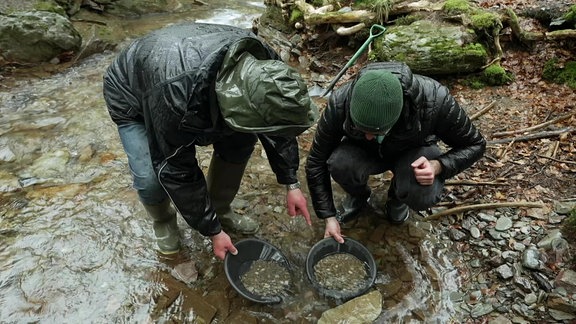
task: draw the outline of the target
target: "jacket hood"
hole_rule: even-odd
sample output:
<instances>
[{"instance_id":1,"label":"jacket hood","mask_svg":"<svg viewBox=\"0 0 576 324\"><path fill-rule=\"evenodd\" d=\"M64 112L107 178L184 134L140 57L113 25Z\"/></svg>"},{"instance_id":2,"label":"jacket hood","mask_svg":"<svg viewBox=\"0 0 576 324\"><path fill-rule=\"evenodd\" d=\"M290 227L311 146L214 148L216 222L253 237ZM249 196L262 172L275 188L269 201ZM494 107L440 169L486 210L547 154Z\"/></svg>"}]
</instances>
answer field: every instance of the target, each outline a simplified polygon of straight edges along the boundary
<instances>
[{"instance_id":1,"label":"jacket hood","mask_svg":"<svg viewBox=\"0 0 576 324\"><path fill-rule=\"evenodd\" d=\"M298 72L280 60L259 59L250 53L242 50L239 42L228 51L218 75L215 86L219 106L225 122L229 127L239 132L286 136L297 136L314 124L318 117L318 109L309 96L306 84L302 79Z\"/></svg>"}]
</instances>

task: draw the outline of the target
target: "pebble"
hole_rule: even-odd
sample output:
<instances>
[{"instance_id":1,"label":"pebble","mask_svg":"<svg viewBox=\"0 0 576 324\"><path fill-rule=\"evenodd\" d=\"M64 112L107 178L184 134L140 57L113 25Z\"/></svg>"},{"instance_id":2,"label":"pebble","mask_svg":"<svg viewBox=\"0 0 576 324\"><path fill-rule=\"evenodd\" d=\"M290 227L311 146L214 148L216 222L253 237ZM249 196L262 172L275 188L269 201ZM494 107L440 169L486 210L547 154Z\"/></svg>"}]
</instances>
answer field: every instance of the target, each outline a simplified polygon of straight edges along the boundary
<instances>
[{"instance_id":1,"label":"pebble","mask_svg":"<svg viewBox=\"0 0 576 324\"><path fill-rule=\"evenodd\" d=\"M506 231L511 228L513 223L512 222L511 218L504 216L497 219L495 228L496 230L502 232Z\"/></svg>"}]
</instances>

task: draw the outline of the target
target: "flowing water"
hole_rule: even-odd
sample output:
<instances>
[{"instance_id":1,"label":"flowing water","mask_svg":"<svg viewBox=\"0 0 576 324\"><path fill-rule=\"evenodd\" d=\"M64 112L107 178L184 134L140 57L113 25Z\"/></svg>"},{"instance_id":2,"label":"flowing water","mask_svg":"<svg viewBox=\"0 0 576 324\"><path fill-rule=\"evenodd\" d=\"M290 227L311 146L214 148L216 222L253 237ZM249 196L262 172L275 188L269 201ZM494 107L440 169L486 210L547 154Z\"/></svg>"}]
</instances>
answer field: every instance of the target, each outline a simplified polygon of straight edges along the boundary
<instances>
[{"instance_id":1,"label":"flowing water","mask_svg":"<svg viewBox=\"0 0 576 324\"><path fill-rule=\"evenodd\" d=\"M153 233L131 185L127 164L116 130L107 113L101 91L101 75L116 53L110 52L92 56L64 72L50 77L26 80L9 89L0 89L0 323L99 323L194 322L212 315L216 322L243 322L257 320L261 322L316 322L324 311L338 305L317 295L301 271L292 296L279 305L259 305L246 300L235 292L226 280L222 262L212 256L210 241L189 229L183 221L179 221L185 251L172 260L160 257L154 251ZM376 287L384 296L384 311L376 322L447 322L454 313L450 298L459 283L449 246L434 238L434 229L425 223L413 221L404 226L392 227L371 215L358 222L354 228L344 229L346 234L365 243L374 254L379 268ZM307 250L322 237L323 223L315 219L312 230L297 219L289 219L285 210L283 188L278 185L262 153L257 149L238 196L241 207L258 216L264 223L258 236L283 249L298 269L302 269ZM261 3L249 1L213 1L202 9L170 16L164 15L124 22L127 31L141 32L182 20L233 24L248 28L264 7ZM210 152L208 148L197 156L203 168L209 165Z\"/></svg>"}]
</instances>

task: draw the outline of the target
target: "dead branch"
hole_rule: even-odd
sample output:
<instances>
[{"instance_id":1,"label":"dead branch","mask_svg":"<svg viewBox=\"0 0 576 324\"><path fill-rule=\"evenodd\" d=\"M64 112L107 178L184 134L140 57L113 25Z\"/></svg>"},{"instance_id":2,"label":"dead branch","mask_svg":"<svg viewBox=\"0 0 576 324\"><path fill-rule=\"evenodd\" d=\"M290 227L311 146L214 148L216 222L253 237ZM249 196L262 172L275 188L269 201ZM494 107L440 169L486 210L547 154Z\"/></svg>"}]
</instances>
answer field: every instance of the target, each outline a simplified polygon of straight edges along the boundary
<instances>
[{"instance_id":1,"label":"dead branch","mask_svg":"<svg viewBox=\"0 0 576 324\"><path fill-rule=\"evenodd\" d=\"M436 220L444 216L468 211L475 210L493 209L505 207L518 207L539 208L543 208L546 206L542 203L526 202L505 202L501 203L490 203L471 205L464 206L460 206L444 210L436 213L429 216L425 217L426 220Z\"/></svg>"},{"instance_id":2,"label":"dead branch","mask_svg":"<svg viewBox=\"0 0 576 324\"><path fill-rule=\"evenodd\" d=\"M576 38L576 30L569 29L567 30L561 30L541 33L529 32L524 32L524 39L531 41L544 41L548 40L555 41L568 39L572 39Z\"/></svg>"},{"instance_id":3,"label":"dead branch","mask_svg":"<svg viewBox=\"0 0 576 324\"><path fill-rule=\"evenodd\" d=\"M348 36L354 34L363 29L367 27L365 23L360 23L350 27L338 26L336 28L336 33L341 36Z\"/></svg>"},{"instance_id":4,"label":"dead branch","mask_svg":"<svg viewBox=\"0 0 576 324\"><path fill-rule=\"evenodd\" d=\"M518 134L523 133L543 128L547 126L572 117L572 116L576 115L576 111L570 113L556 118L552 120L523 129L515 130L511 131L497 132L492 134L493 137L497 137Z\"/></svg>"},{"instance_id":5,"label":"dead branch","mask_svg":"<svg viewBox=\"0 0 576 324\"><path fill-rule=\"evenodd\" d=\"M481 116L490 110L494 107L495 107L496 101L493 101L485 107L481 109L481 110L470 116L470 120L474 120Z\"/></svg>"},{"instance_id":6,"label":"dead branch","mask_svg":"<svg viewBox=\"0 0 576 324\"><path fill-rule=\"evenodd\" d=\"M567 127L558 130L552 131L546 131L518 137L510 138L505 138L497 140L488 141L487 143L488 145L499 144L507 143L512 141L517 142L529 141L531 140L544 138L553 137L565 133L573 133L576 129L575 127Z\"/></svg>"},{"instance_id":7,"label":"dead branch","mask_svg":"<svg viewBox=\"0 0 576 324\"><path fill-rule=\"evenodd\" d=\"M293 2L297 8L303 13L304 22L309 25L330 24L357 23L374 20L376 16L376 13L366 10L354 10L346 12L335 12L337 11L326 12L323 10L319 10L304 0L297 0Z\"/></svg>"},{"instance_id":8,"label":"dead branch","mask_svg":"<svg viewBox=\"0 0 576 324\"><path fill-rule=\"evenodd\" d=\"M462 180L446 180L445 183L446 186L455 185L460 185L479 186L490 185L495 186L499 186L508 185L508 183L500 182L486 181L482 181Z\"/></svg>"},{"instance_id":9,"label":"dead branch","mask_svg":"<svg viewBox=\"0 0 576 324\"><path fill-rule=\"evenodd\" d=\"M562 160L551 157L538 154L537 156L541 158L549 159L556 162L567 164L571 164L576 165L576 161L572 161Z\"/></svg>"}]
</instances>

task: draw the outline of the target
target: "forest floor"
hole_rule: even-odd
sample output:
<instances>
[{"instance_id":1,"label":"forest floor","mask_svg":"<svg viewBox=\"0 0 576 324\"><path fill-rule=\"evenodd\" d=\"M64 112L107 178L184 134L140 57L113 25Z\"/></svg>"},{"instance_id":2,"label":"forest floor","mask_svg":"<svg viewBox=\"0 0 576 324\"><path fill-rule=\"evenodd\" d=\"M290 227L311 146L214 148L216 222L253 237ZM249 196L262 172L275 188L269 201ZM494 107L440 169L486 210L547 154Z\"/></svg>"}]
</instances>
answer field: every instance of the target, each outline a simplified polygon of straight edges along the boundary
<instances>
[{"instance_id":1,"label":"forest floor","mask_svg":"<svg viewBox=\"0 0 576 324\"><path fill-rule=\"evenodd\" d=\"M528 45L519 43L514 40L509 30L504 30L501 39L504 54L499 64L513 76L513 81L505 85L476 89L470 86L473 75L441 77L434 77L450 89L451 93L471 117L488 142L486 155L470 169L457 176L454 183L468 184L459 204L473 201L477 203L526 201L550 204L556 201L576 201L576 142L572 139L576 128L576 91L565 84L559 84L546 80L542 76L546 62L556 58L560 65L575 60L576 40L538 42ZM486 0L477 2L483 7L506 6L519 11L546 5L549 1L532 0L528 1ZM329 54L324 51L318 54L324 61L327 54L332 57L328 60L336 67L345 65L349 56ZM523 28L532 31L544 31L543 27L535 20L523 19L521 23ZM362 62L350 68L338 84L346 81L362 66ZM337 74L338 67L329 73ZM306 139L305 143L311 143L311 139Z\"/></svg>"}]
</instances>

